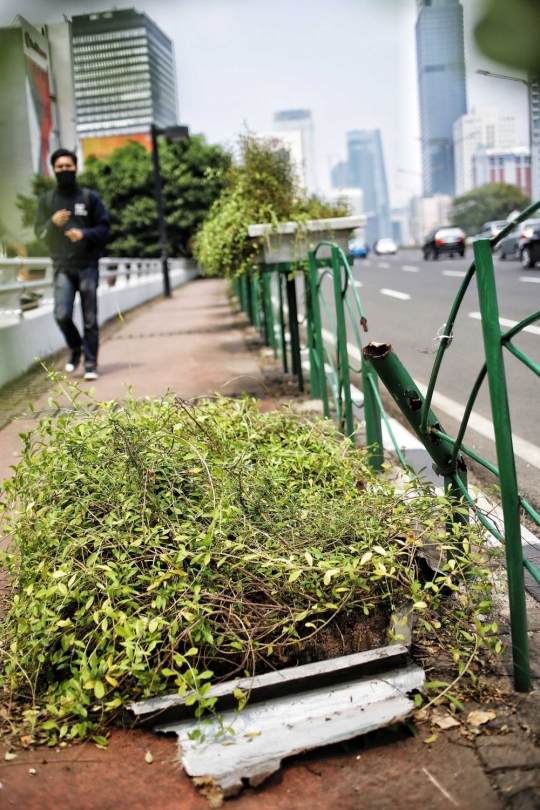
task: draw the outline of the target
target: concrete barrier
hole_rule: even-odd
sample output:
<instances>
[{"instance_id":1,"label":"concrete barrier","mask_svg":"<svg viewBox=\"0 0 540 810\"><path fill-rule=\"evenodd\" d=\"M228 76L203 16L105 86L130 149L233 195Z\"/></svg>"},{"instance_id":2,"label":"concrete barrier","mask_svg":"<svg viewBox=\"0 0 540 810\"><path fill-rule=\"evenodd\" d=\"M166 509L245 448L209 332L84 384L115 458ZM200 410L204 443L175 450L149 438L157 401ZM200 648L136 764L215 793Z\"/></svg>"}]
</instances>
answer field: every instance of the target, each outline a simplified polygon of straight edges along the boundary
<instances>
[{"instance_id":1,"label":"concrete barrier","mask_svg":"<svg viewBox=\"0 0 540 810\"><path fill-rule=\"evenodd\" d=\"M37 308L30 310L19 316L0 321L0 387L15 379L26 371L38 360L45 360L65 346L64 338L54 319L51 289ZM163 281L161 272L153 267L144 273L136 272L129 272L130 262L126 259L123 274L116 277L114 287L102 282L98 289L98 319L100 324L104 324L111 319L161 295L163 291ZM171 260L170 265L171 288L176 288L195 278L199 273L186 260ZM76 303L74 320L78 328L82 328L80 308Z\"/></svg>"}]
</instances>

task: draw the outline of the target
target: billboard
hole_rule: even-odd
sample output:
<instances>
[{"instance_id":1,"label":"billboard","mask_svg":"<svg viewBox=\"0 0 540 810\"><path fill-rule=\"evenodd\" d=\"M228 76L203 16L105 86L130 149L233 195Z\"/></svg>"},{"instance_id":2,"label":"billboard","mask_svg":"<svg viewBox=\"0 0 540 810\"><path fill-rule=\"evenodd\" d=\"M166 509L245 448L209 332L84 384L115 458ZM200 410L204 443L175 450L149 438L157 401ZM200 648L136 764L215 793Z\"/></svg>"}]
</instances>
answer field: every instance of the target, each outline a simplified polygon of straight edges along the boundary
<instances>
[{"instance_id":1,"label":"billboard","mask_svg":"<svg viewBox=\"0 0 540 810\"><path fill-rule=\"evenodd\" d=\"M84 161L90 156L94 156L102 160L106 160L110 157L114 150L125 146L131 141L135 141L143 144L149 152L152 148L151 135L148 133L137 133L133 134L82 138L81 143Z\"/></svg>"},{"instance_id":2,"label":"billboard","mask_svg":"<svg viewBox=\"0 0 540 810\"><path fill-rule=\"evenodd\" d=\"M22 33L24 54L26 65L26 96L34 172L49 177L51 172L48 158L56 145L52 143L53 137L53 118L54 112L50 81L50 62L47 38L31 25L23 18L19 16L19 21Z\"/></svg>"}]
</instances>

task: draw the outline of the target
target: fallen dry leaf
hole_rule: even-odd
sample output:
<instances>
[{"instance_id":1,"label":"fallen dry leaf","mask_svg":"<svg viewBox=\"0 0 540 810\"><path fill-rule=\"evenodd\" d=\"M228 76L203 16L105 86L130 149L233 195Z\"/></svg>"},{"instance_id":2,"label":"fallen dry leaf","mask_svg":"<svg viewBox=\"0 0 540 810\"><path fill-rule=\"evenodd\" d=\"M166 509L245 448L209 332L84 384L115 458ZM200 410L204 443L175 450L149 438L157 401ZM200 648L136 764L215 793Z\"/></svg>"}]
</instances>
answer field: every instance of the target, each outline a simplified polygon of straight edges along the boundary
<instances>
[{"instance_id":1,"label":"fallen dry leaf","mask_svg":"<svg viewBox=\"0 0 540 810\"><path fill-rule=\"evenodd\" d=\"M7 751L5 754L5 760L9 761L15 759L17 755L16 753Z\"/></svg>"},{"instance_id":2,"label":"fallen dry leaf","mask_svg":"<svg viewBox=\"0 0 540 810\"><path fill-rule=\"evenodd\" d=\"M436 716L433 720L433 724L444 730L459 726L460 726L460 722L450 715L446 714L441 716Z\"/></svg>"},{"instance_id":3,"label":"fallen dry leaf","mask_svg":"<svg viewBox=\"0 0 540 810\"><path fill-rule=\"evenodd\" d=\"M150 751L147 751L146 755L145 756L145 761L149 764L151 764L153 761L153 757Z\"/></svg>"},{"instance_id":4,"label":"fallen dry leaf","mask_svg":"<svg viewBox=\"0 0 540 810\"><path fill-rule=\"evenodd\" d=\"M430 744L434 743L438 739L438 735L436 734L434 734L429 737L423 740L423 743L426 744Z\"/></svg>"},{"instance_id":5,"label":"fallen dry leaf","mask_svg":"<svg viewBox=\"0 0 540 810\"><path fill-rule=\"evenodd\" d=\"M467 721L470 726L477 727L486 723L496 718L497 714L494 710L472 710L468 715Z\"/></svg>"}]
</instances>

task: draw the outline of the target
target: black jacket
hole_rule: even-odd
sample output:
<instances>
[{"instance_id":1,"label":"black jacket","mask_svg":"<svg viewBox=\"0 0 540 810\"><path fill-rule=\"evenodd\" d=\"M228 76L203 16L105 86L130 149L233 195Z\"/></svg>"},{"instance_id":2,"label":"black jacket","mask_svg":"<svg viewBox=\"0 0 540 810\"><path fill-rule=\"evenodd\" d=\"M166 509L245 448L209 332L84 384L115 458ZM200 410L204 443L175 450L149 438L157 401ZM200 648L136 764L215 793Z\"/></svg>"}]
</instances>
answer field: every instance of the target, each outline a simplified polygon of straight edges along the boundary
<instances>
[{"instance_id":1,"label":"black jacket","mask_svg":"<svg viewBox=\"0 0 540 810\"><path fill-rule=\"evenodd\" d=\"M110 221L108 213L99 195L92 191L84 190L77 186L73 191L55 189L51 199L50 193L43 195L39 198L34 230L37 237L45 240L49 248L49 253L55 264L76 268L97 265L99 259L103 254L103 249L109 235ZM64 227L57 227L52 221L51 217L57 210L67 209L72 213ZM83 237L80 241L72 243L64 232L72 228L82 229Z\"/></svg>"}]
</instances>

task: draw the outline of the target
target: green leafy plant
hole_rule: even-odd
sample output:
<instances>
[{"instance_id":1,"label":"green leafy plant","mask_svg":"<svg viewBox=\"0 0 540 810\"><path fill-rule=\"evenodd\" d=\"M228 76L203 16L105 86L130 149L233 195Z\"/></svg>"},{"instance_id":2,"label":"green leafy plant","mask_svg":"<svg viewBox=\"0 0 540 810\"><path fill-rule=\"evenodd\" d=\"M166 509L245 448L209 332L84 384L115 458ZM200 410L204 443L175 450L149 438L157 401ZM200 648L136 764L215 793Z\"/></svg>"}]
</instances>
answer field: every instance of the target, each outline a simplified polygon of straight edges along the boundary
<instances>
[{"instance_id":1,"label":"green leafy plant","mask_svg":"<svg viewBox=\"0 0 540 810\"><path fill-rule=\"evenodd\" d=\"M87 401L77 388L62 388L70 403L59 417L43 416L34 430L23 435L24 452L11 480L4 482L2 525L12 544L4 557L14 594L0 644L0 695L6 707L0 714L4 731L50 745L91 735L102 745L99 729L114 721L127 701L174 691L185 694L199 716L215 705L209 689L220 680L342 654L384 644L390 612L407 601L419 618L419 627L444 639L462 676L481 645L496 643L489 614L490 577L480 553L484 536L476 525L455 524L453 538L444 531L457 506L415 481L404 493L370 471L365 455L326 421L309 421L288 412L261 413L254 401L217 398L189 406L171 396L123 403ZM426 583L418 579L417 553L428 546L439 554L440 575ZM240 708L248 696L237 694Z\"/></svg>"},{"instance_id":2,"label":"green leafy plant","mask_svg":"<svg viewBox=\"0 0 540 810\"><path fill-rule=\"evenodd\" d=\"M530 204L530 199L515 185L504 183L487 183L464 194L454 199L450 216L452 223L464 229L468 235L476 235L486 221L504 220L515 210L522 210Z\"/></svg>"},{"instance_id":3,"label":"green leafy plant","mask_svg":"<svg viewBox=\"0 0 540 810\"><path fill-rule=\"evenodd\" d=\"M206 275L231 277L253 269L259 252L261 241L249 239L247 228L251 224L263 223L276 226L285 221L297 222L300 226L308 220L346 215L349 211L344 203L328 204L315 197L309 197L301 187L296 171L286 150L273 147L271 140L247 134L239 138L239 157L228 173L228 184L214 203L194 240L194 254Z\"/></svg>"}]
</instances>

